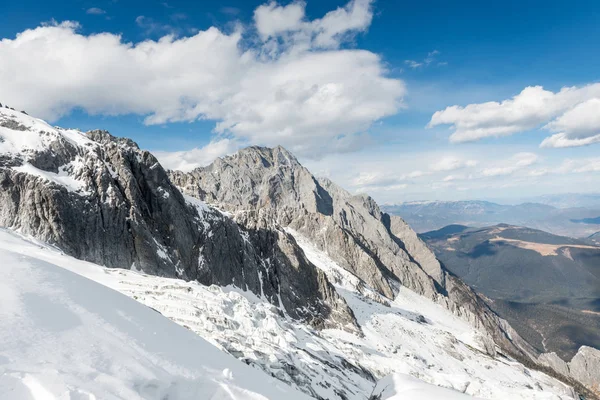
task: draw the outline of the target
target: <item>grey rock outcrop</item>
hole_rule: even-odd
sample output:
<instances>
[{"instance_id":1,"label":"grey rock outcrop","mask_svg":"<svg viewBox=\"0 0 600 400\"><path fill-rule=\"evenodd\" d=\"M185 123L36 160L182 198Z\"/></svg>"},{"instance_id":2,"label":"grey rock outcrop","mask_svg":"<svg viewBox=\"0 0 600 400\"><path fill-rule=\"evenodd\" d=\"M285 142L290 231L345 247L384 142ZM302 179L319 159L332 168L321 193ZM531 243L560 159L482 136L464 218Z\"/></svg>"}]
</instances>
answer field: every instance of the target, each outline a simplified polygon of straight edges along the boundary
<instances>
[{"instance_id":1,"label":"grey rock outcrop","mask_svg":"<svg viewBox=\"0 0 600 400\"><path fill-rule=\"evenodd\" d=\"M305 320L317 328L334 327L357 329L352 312L321 271L308 261L292 237L282 230L272 229L266 219L254 218L252 223L242 226L220 212L192 199L187 199L172 185L166 172L151 153L142 150L131 140L113 137L106 131L91 131L84 135L44 126L39 130L39 121L9 114L0 118L3 128L18 132L29 145L3 154L0 160L0 225L37 238L55 246L72 256L111 267L136 269L155 275L195 280L204 284L233 285L263 296L294 318ZM5 134L7 144L13 136Z\"/></svg>"},{"instance_id":2,"label":"grey rock outcrop","mask_svg":"<svg viewBox=\"0 0 600 400\"><path fill-rule=\"evenodd\" d=\"M498 318L479 296L457 278L446 273L431 251L402 219L382 213L375 201L367 196L350 194L327 179L317 179L290 153L282 147L270 148L250 147L230 156L218 159L209 166L186 173L170 171L171 180L183 193L203 200L233 214L237 221L244 215L242 225L248 223L248 215L259 212L272 220L276 225L292 229L310 240L313 244L326 253L341 266L361 279L369 286L385 297L394 298L400 284L441 304L476 327L488 333L496 343L514 355L530 359L535 357L535 351L512 330L508 324ZM494 345L487 345L488 352L495 354Z\"/></svg>"},{"instance_id":3,"label":"grey rock outcrop","mask_svg":"<svg viewBox=\"0 0 600 400\"><path fill-rule=\"evenodd\" d=\"M600 397L600 350L586 346L582 346L568 364L569 372L570 376L590 389L599 399Z\"/></svg>"},{"instance_id":4,"label":"grey rock outcrop","mask_svg":"<svg viewBox=\"0 0 600 400\"><path fill-rule=\"evenodd\" d=\"M544 353L539 356L538 362L570 380L572 384L578 388L587 398L600 398L600 350L586 346L582 346L569 362L566 362L555 353ZM584 387L577 387L582 384Z\"/></svg>"},{"instance_id":5,"label":"grey rock outcrop","mask_svg":"<svg viewBox=\"0 0 600 400\"><path fill-rule=\"evenodd\" d=\"M541 364L549 367L555 371L566 377L570 375L568 364L557 355L557 354L553 352L551 353L542 353L538 358L538 360Z\"/></svg>"},{"instance_id":6,"label":"grey rock outcrop","mask_svg":"<svg viewBox=\"0 0 600 400\"><path fill-rule=\"evenodd\" d=\"M327 253L337 262L386 297L393 298L399 282L420 294L432 297L436 292L435 283L402 246L399 240L394 240L382 219L383 215L374 201L366 196L353 196L329 181L316 178L287 151L281 147L272 149L255 147L243 150L232 156L217 160L210 166L185 174L176 171L171 173L171 179L183 192L236 214L248 211L265 210L279 226L291 228L310 239L316 246Z\"/></svg>"},{"instance_id":7,"label":"grey rock outcrop","mask_svg":"<svg viewBox=\"0 0 600 400\"><path fill-rule=\"evenodd\" d=\"M416 232L399 216L384 214L384 218L389 220L389 230L392 235L399 240L399 244L405 248L405 249L427 274L433 278L440 286L445 287L445 274L441 266L439 261L434 254L418 236Z\"/></svg>"}]
</instances>

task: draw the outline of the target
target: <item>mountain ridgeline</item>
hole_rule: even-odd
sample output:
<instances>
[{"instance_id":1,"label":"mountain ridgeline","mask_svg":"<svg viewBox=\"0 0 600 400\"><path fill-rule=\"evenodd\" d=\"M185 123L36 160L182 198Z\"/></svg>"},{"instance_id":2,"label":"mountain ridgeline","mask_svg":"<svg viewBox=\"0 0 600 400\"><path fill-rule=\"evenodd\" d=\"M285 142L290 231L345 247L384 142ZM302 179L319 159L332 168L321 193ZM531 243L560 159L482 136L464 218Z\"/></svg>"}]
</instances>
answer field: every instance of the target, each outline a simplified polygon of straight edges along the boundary
<instances>
[{"instance_id":1,"label":"mountain ridgeline","mask_svg":"<svg viewBox=\"0 0 600 400\"><path fill-rule=\"evenodd\" d=\"M318 179L299 163L295 157L282 147L273 148L249 147L231 156L218 159L209 166L186 173L175 171L170 172L171 181L185 194L202 200L232 214L237 222L244 226L250 221L269 221L274 226L295 231L306 237L340 265L364 281L365 284L389 299L393 299L398 287L402 285L441 304L486 332L508 352L525 357L534 357L535 351L489 309L478 295L461 281L445 271L433 254L410 227L401 218L383 213L372 198L362 195L352 195L326 179ZM487 349L493 353L491 342Z\"/></svg>"},{"instance_id":2,"label":"mountain ridgeline","mask_svg":"<svg viewBox=\"0 0 600 400\"><path fill-rule=\"evenodd\" d=\"M497 356L497 350L536 368L543 368L538 352L490 308L482 298L458 277L445 269L432 252L402 218L382 212L372 197L349 194L329 180L316 178L284 148L250 147L191 172L165 171L155 157L130 140L117 138L104 131L81 132L52 127L44 122L13 110L1 109L0 114L0 225L50 244L75 257L109 267L131 269L154 275L196 281L206 285L233 286L250 291L273 304L285 315L318 329L337 328L360 334L361 330L353 311L324 273L309 260L295 238L301 236L361 281L360 290L377 292L379 302L392 301L403 286L433 301L482 332L480 345L490 356ZM556 376L574 385L573 375L552 364ZM582 373L594 377L596 372L581 366ZM581 361L593 366L594 354Z\"/></svg>"},{"instance_id":3,"label":"mountain ridgeline","mask_svg":"<svg viewBox=\"0 0 600 400\"><path fill-rule=\"evenodd\" d=\"M182 278L207 284L234 285L263 295L287 310L291 316L309 321L317 327L337 326L356 330L352 312L337 294L323 273L312 265L295 245L293 238L281 230L267 229L258 222L244 229L223 214L192 199L186 199L170 182L166 172L153 155L140 149L131 140L115 138L105 131L90 131L86 135L50 127L41 121L13 112L5 112L0 118L2 159L0 163L0 225L47 242L78 258L110 267L137 269L153 275Z\"/></svg>"}]
</instances>

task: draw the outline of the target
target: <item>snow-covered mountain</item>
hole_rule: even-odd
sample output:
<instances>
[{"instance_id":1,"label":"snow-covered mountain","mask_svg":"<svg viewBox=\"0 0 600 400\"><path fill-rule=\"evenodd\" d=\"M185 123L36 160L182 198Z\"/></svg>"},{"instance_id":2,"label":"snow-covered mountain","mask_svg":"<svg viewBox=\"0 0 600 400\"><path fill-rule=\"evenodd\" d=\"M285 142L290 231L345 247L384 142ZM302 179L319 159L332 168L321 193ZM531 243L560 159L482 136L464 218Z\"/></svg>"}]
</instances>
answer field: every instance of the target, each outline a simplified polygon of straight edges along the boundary
<instances>
[{"instance_id":1,"label":"snow-covered mountain","mask_svg":"<svg viewBox=\"0 0 600 400\"><path fill-rule=\"evenodd\" d=\"M0 231L0 256L3 261L1 287L3 322L0 331L0 398L15 399L8 394L31 392L34 399L57 398L70 398L177 399L258 399L305 398L300 392L317 399L368 399L372 393L378 394L378 379L409 381L416 389L405 393L404 399L439 399L439 393L457 397L462 393L497 399L575 399L575 393L564 384L506 357L491 357L486 355L480 334L468 324L429 300L403 288L389 306L375 293L361 294L360 281L306 241L301 244L311 259L330 275L338 278L337 288L352 307L363 330L362 336L338 329L316 330L287 316L265 299L233 287L204 286L196 282L153 276L125 269L111 269L75 259L49 246L7 231ZM143 306L82 277L116 290L148 306ZM165 316L184 327L177 329ZM385 383L386 392L391 396L391 388ZM212 348L204 339L221 349ZM410 389L403 384L397 390Z\"/></svg>"},{"instance_id":2,"label":"snow-covered mountain","mask_svg":"<svg viewBox=\"0 0 600 400\"><path fill-rule=\"evenodd\" d=\"M64 399L141 399L250 399L254 400L277 399L303 400L309 397L274 379L238 361L195 334L173 323L155 311L119 293L79 275L105 275L118 283L120 274L63 255L55 250L23 240L5 231L0 231L0 319L0 399L13 400L26 399L41 400Z\"/></svg>"},{"instance_id":3,"label":"snow-covered mountain","mask_svg":"<svg viewBox=\"0 0 600 400\"><path fill-rule=\"evenodd\" d=\"M506 324L498 318L470 288L451 275L447 274L433 254L401 218L382 213L373 199L364 195L353 196L329 180L316 178L290 153L281 147L274 148L248 147L231 156L219 159L207 167L197 169L189 173L171 172L171 179L185 194L198 198L231 213L237 223L243 226L252 226L258 222L267 229L291 229L302 235L346 270L356 276L368 287L390 300L395 298L398 288L402 286L441 304L449 310L484 331L503 348L505 352L528 359L535 357L535 351ZM492 345L489 350L493 356L494 350Z\"/></svg>"},{"instance_id":4,"label":"snow-covered mountain","mask_svg":"<svg viewBox=\"0 0 600 400\"><path fill-rule=\"evenodd\" d=\"M351 195L328 180L317 179L284 149L249 148L188 174L165 171L155 157L129 140L116 138L104 131L81 132L56 128L20 112L1 108L0 121L0 226L60 249L65 256L44 245L31 246L5 232L0 240L4 249L57 264L137 299L220 347L224 351L316 399L369 399L379 379L394 374L393 382L406 382L406 374L427 383L483 398L563 399L576 398L573 389L535 369L543 369L536 352L504 321L498 318L478 295L457 278L447 273L424 243L401 218L384 214L370 197ZM190 398L183 393L168 398ZM593 379L596 370L586 370ZM269 393L266 398L282 398Z\"/></svg>"},{"instance_id":5,"label":"snow-covered mountain","mask_svg":"<svg viewBox=\"0 0 600 400\"><path fill-rule=\"evenodd\" d=\"M110 267L137 269L154 275L177 277L209 284L235 285L266 296L274 303L283 305L291 315L321 326L343 326L355 330L352 314L321 272L308 262L302 253L295 251L293 239L282 230L271 230L268 235L262 235L259 227L244 229L220 212L194 199L187 199L171 184L165 171L151 153L141 150L130 140L116 138L104 131L81 132L50 127L45 122L6 108L0 108L0 224L57 246L75 257Z\"/></svg>"}]
</instances>

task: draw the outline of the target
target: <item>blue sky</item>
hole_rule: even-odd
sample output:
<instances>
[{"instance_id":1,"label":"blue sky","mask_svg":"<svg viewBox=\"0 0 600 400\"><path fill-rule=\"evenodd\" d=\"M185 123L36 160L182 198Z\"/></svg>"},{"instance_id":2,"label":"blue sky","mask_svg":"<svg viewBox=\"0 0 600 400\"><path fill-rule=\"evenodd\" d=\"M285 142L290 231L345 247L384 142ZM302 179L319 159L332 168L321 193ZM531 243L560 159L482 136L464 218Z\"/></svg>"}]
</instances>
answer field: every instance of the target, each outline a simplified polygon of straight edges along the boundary
<instances>
[{"instance_id":1,"label":"blue sky","mask_svg":"<svg viewBox=\"0 0 600 400\"><path fill-rule=\"evenodd\" d=\"M544 1L464 2L432 1L408 2L378 0L283 2L237 1L218 2L158 1L64 1L60 3L28 0L4 4L0 24L0 99L59 125L87 129L102 128L137 141L142 147L158 153L165 166L190 168L249 144L287 146L317 174L326 175L353 192L367 192L383 203L423 199L516 198L549 193L594 191L600 169L600 126L595 115L600 112L599 69L600 5L593 1ZM143 41L155 42L151 69L140 61ZM179 60L177 64L164 66L157 54ZM545 90L531 90L514 100L524 89L540 85ZM16 40L16 36L29 29L31 38ZM16 70L25 83L10 80ZM155 44L166 35L173 35L164 45ZM144 78L134 83L136 67ZM278 104L280 97L292 103L290 107ZM564 87L577 87L570 93L558 92ZM510 102L485 107L484 102ZM220 34L211 36L205 34L216 28ZM107 40L88 40L105 34ZM458 111L446 109L452 106L466 107ZM186 37L198 40L184 44ZM205 83L209 78L221 84Z\"/></svg>"}]
</instances>

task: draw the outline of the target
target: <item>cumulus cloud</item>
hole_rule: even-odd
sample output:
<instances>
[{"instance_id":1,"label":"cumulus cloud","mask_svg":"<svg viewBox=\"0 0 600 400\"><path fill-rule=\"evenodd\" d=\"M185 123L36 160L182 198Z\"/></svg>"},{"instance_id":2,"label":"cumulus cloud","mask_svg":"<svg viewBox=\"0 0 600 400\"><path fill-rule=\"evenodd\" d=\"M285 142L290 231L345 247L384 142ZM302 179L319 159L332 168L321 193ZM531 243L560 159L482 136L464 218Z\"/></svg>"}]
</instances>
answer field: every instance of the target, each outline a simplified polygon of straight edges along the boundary
<instances>
[{"instance_id":1,"label":"cumulus cloud","mask_svg":"<svg viewBox=\"0 0 600 400\"><path fill-rule=\"evenodd\" d=\"M579 87L566 87L555 93L544 89L540 86L527 87L522 92L510 99L499 102L489 102L464 106L455 105L434 113L428 126L449 125L455 130L450 137L450 142L467 142L489 137L501 137L542 127L558 133L546 139L543 144L544 147L564 147L585 145L600 141L600 83Z\"/></svg>"},{"instance_id":2,"label":"cumulus cloud","mask_svg":"<svg viewBox=\"0 0 600 400\"><path fill-rule=\"evenodd\" d=\"M284 33L301 30L305 24L303 20L305 16L305 4L298 2L292 3L286 6L281 6L274 1L269 4L259 6L254 13L254 18L257 30L264 40Z\"/></svg>"},{"instance_id":3,"label":"cumulus cloud","mask_svg":"<svg viewBox=\"0 0 600 400\"><path fill-rule=\"evenodd\" d=\"M517 171L521 170L534 164L538 161L539 158L535 153L524 152L516 154L508 160L502 162L498 165L493 167L482 169L482 175L486 177L504 176L513 174Z\"/></svg>"},{"instance_id":4,"label":"cumulus cloud","mask_svg":"<svg viewBox=\"0 0 600 400\"><path fill-rule=\"evenodd\" d=\"M316 48L338 48L343 41L350 39L353 34L367 30L371 23L373 15L371 4L373 0L352 0L346 5L328 13L322 18L307 22L305 12L305 3L300 1L293 2L283 7L275 2L260 6L255 10L254 17L256 28L262 39L280 38L288 45L290 41L296 44L301 43Z\"/></svg>"},{"instance_id":5,"label":"cumulus cloud","mask_svg":"<svg viewBox=\"0 0 600 400\"><path fill-rule=\"evenodd\" d=\"M165 169L178 170L188 172L196 168L208 165L217 158L234 153L240 148L240 144L233 140L226 138L210 142L204 147L191 149L191 150L175 152L154 151L153 153Z\"/></svg>"},{"instance_id":6,"label":"cumulus cloud","mask_svg":"<svg viewBox=\"0 0 600 400\"><path fill-rule=\"evenodd\" d=\"M239 27L229 34L213 27L189 37L165 36L158 40L148 40L138 43L125 42L119 35L108 33L85 35L79 32L77 23L67 22L42 26L19 33L15 38L0 40L0 92L16 106L43 118L55 120L79 107L90 114L115 115L135 114L144 116L145 124L215 120L215 134L234 138L240 142L270 145L281 144L300 154L315 156L324 151L347 151L368 140L367 131L373 122L398 112L406 90L403 82L389 77L385 65L377 54L358 49L340 49L341 45L356 33L367 29L372 19L371 1L353 0L344 7L327 13L323 18L310 21L304 16L304 3L293 3L284 7L273 3L257 8L255 37L246 41L254 30ZM272 15L284 9L290 15L282 25L273 25ZM142 17L137 22L148 29L154 22Z\"/></svg>"},{"instance_id":7,"label":"cumulus cloud","mask_svg":"<svg viewBox=\"0 0 600 400\"><path fill-rule=\"evenodd\" d=\"M600 142L600 98L593 98L575 106L545 126L545 128L551 131L558 132L542 142L541 147L571 147L582 146Z\"/></svg>"}]
</instances>

